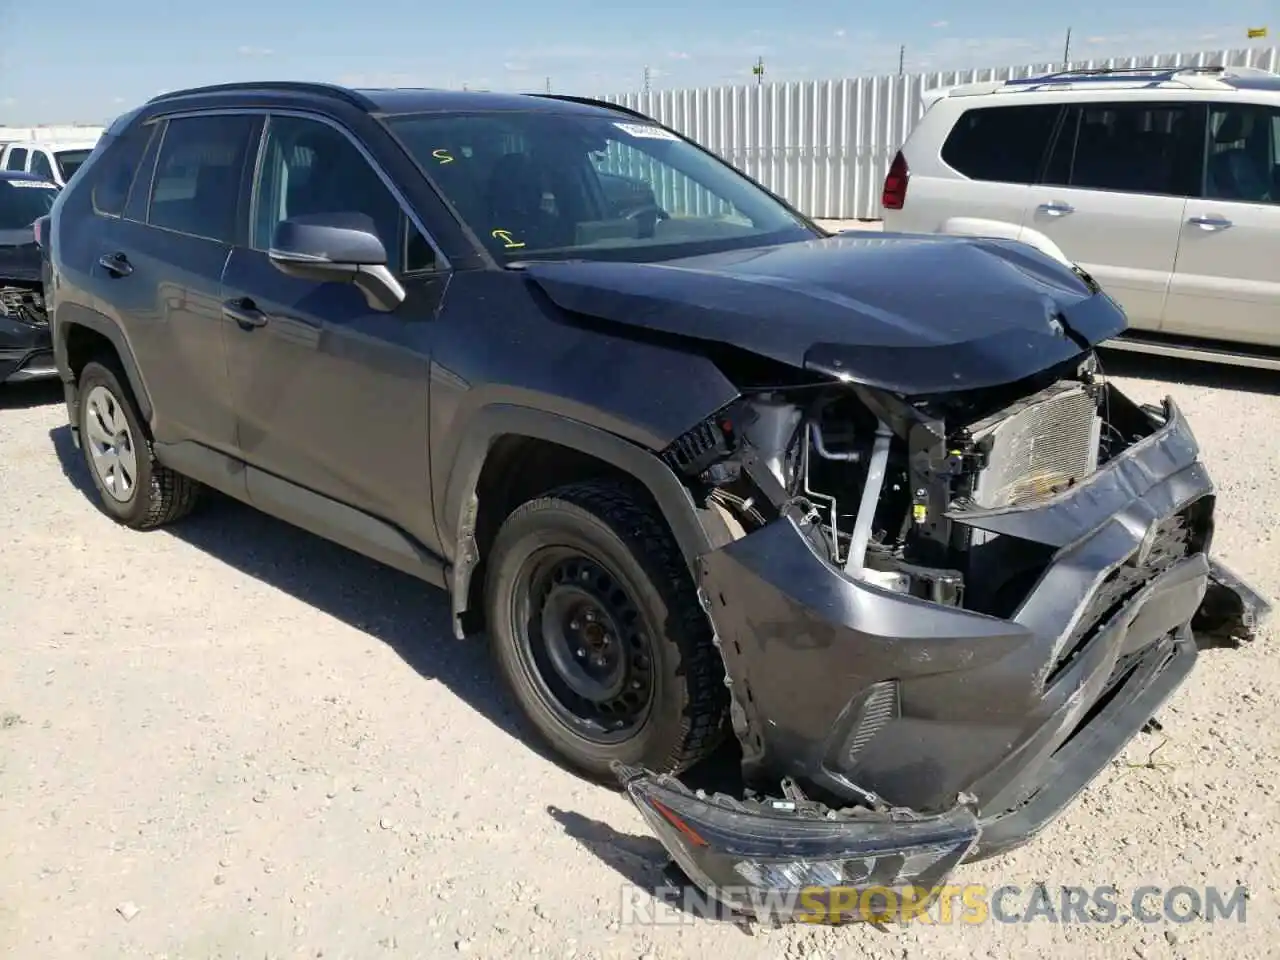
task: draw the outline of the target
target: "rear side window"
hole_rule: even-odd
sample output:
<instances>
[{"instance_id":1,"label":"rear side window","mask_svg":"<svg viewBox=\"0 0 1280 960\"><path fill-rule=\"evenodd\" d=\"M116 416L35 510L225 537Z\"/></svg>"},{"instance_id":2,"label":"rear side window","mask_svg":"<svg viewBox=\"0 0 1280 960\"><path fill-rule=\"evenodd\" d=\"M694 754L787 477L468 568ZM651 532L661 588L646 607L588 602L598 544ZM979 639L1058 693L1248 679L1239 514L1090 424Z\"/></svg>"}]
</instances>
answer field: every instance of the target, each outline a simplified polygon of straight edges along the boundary
<instances>
[{"instance_id":1,"label":"rear side window","mask_svg":"<svg viewBox=\"0 0 1280 960\"><path fill-rule=\"evenodd\" d=\"M173 119L168 122L161 147L153 180L147 222L155 226L228 244L235 243L241 184L246 162L260 125L260 118L247 115L211 115Z\"/></svg>"},{"instance_id":2,"label":"rear side window","mask_svg":"<svg viewBox=\"0 0 1280 960\"><path fill-rule=\"evenodd\" d=\"M137 124L104 146L103 155L91 172L93 185L91 193L93 209L99 215L113 217L121 216L143 154L154 131L154 127Z\"/></svg>"},{"instance_id":3,"label":"rear side window","mask_svg":"<svg viewBox=\"0 0 1280 960\"><path fill-rule=\"evenodd\" d=\"M944 143L941 153L942 160L958 172L973 180L1025 184L1032 184L1038 175L1049 146L1057 119L1062 109L1060 105L1023 105L969 109L961 115Z\"/></svg>"},{"instance_id":4,"label":"rear side window","mask_svg":"<svg viewBox=\"0 0 1280 960\"><path fill-rule=\"evenodd\" d=\"M24 171L26 164L28 152L25 148L12 148L6 160L5 169L12 171Z\"/></svg>"},{"instance_id":5,"label":"rear side window","mask_svg":"<svg viewBox=\"0 0 1280 960\"><path fill-rule=\"evenodd\" d=\"M1197 192L1200 178L1200 158L1203 152L1204 106L1190 103L1123 102L1080 105L1068 109L1043 180L1052 185L1153 195L1188 196Z\"/></svg>"}]
</instances>

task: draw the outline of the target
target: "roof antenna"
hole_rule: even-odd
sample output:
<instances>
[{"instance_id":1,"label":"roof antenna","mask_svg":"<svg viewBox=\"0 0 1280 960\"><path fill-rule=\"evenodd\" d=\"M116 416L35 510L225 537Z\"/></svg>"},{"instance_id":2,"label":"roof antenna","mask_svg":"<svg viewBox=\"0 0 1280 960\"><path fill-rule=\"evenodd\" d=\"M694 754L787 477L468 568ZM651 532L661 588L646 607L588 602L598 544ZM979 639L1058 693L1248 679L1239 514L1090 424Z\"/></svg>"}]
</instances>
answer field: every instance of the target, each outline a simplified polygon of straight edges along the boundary
<instances>
[{"instance_id":1,"label":"roof antenna","mask_svg":"<svg viewBox=\"0 0 1280 960\"><path fill-rule=\"evenodd\" d=\"M1071 35L1071 28L1068 27L1065 41L1063 59L1063 70L1069 70Z\"/></svg>"}]
</instances>

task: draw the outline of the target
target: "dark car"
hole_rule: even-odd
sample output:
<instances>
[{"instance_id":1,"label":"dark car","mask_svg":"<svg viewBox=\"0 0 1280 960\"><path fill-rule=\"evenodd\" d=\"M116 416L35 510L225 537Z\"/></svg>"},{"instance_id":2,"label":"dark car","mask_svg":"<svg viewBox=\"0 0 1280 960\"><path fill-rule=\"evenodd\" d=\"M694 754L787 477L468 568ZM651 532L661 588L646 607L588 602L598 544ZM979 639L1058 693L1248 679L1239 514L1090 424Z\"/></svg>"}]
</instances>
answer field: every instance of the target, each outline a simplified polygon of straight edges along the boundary
<instances>
[{"instance_id":1,"label":"dark car","mask_svg":"<svg viewBox=\"0 0 1280 960\"><path fill-rule=\"evenodd\" d=\"M0 384L56 377L43 291L43 260L37 240L37 223L48 215L59 192L55 184L33 174L0 171Z\"/></svg>"},{"instance_id":2,"label":"dark car","mask_svg":"<svg viewBox=\"0 0 1280 960\"><path fill-rule=\"evenodd\" d=\"M959 862L1019 845L1060 812L1185 679L1201 648L1251 637L1269 604L1210 558L1215 492L1186 419L1173 403L1139 407L1102 376L1092 346L1124 329L1125 317L1087 276L1016 242L940 236L832 236L711 153L642 115L600 102L563 97L257 83L166 93L117 120L53 209L51 326L71 424L107 515L139 530L178 520L208 486L449 590L459 639L485 628L514 699L559 757L592 777L619 777L674 857L701 886L747 911L757 896L935 883ZM748 797L703 796L673 777L708 755L731 729L741 746Z\"/></svg>"}]
</instances>

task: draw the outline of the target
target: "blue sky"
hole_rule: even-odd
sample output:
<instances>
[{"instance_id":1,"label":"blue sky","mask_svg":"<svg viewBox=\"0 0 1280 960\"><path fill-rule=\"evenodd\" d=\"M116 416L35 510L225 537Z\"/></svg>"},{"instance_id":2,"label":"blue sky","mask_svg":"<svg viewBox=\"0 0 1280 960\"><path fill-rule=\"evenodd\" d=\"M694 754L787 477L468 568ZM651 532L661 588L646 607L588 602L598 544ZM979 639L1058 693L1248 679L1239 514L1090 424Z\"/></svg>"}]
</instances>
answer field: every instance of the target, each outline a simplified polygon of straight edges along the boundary
<instances>
[{"instance_id":1,"label":"blue sky","mask_svg":"<svg viewBox=\"0 0 1280 960\"><path fill-rule=\"evenodd\" d=\"M1280 30L1280 14L1270 23L1265 0L1226 0L1217 4L1180 0L1038 5L1012 0L926 0L860 3L832 0L700 0L612 3L568 0L442 4L415 0L215 0L133 0L120 6L85 0L62 0L52 5L16 0L0 0L0 124L101 122L162 90L237 79L316 79L375 86L403 85L542 90L593 95L640 89L648 65L653 89L751 83L750 66L763 55L767 81L823 79L897 71L899 44L905 44L907 73L1059 59L1067 26L1073 27L1072 55L1081 58L1272 43L1245 39L1249 25Z\"/></svg>"}]
</instances>

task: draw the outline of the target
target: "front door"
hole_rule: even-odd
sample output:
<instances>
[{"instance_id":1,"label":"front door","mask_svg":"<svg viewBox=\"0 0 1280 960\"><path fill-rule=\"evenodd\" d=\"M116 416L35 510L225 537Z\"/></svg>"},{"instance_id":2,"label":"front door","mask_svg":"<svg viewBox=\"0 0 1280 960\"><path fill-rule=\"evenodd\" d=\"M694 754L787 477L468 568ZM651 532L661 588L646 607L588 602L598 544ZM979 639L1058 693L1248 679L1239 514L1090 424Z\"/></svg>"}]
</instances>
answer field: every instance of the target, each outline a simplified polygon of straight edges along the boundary
<instances>
[{"instance_id":1,"label":"front door","mask_svg":"<svg viewBox=\"0 0 1280 960\"><path fill-rule=\"evenodd\" d=\"M227 323L230 373L242 458L260 470L401 527L430 549L438 548L431 502L428 437L431 326L447 281L430 246L371 162L346 133L319 119L274 114L269 120L255 186L250 244L232 252L223 279L222 300L246 321ZM359 211L372 217L389 256L389 266L405 286L407 300L390 313L372 309L355 286L339 282L321 283L289 277L273 267L267 255L277 223L291 216Z\"/></svg>"},{"instance_id":2,"label":"front door","mask_svg":"<svg viewBox=\"0 0 1280 960\"><path fill-rule=\"evenodd\" d=\"M1194 190L1202 108L1190 103L1129 102L1076 105L1068 110L1041 184L1032 188L1023 226L1044 234L1093 277L1124 310L1133 329L1159 329L1177 252L1185 200Z\"/></svg>"},{"instance_id":3,"label":"front door","mask_svg":"<svg viewBox=\"0 0 1280 960\"><path fill-rule=\"evenodd\" d=\"M1163 329L1170 333L1280 348L1280 110L1265 105L1223 104L1210 107L1208 149L1203 192L1188 201Z\"/></svg>"}]
</instances>

